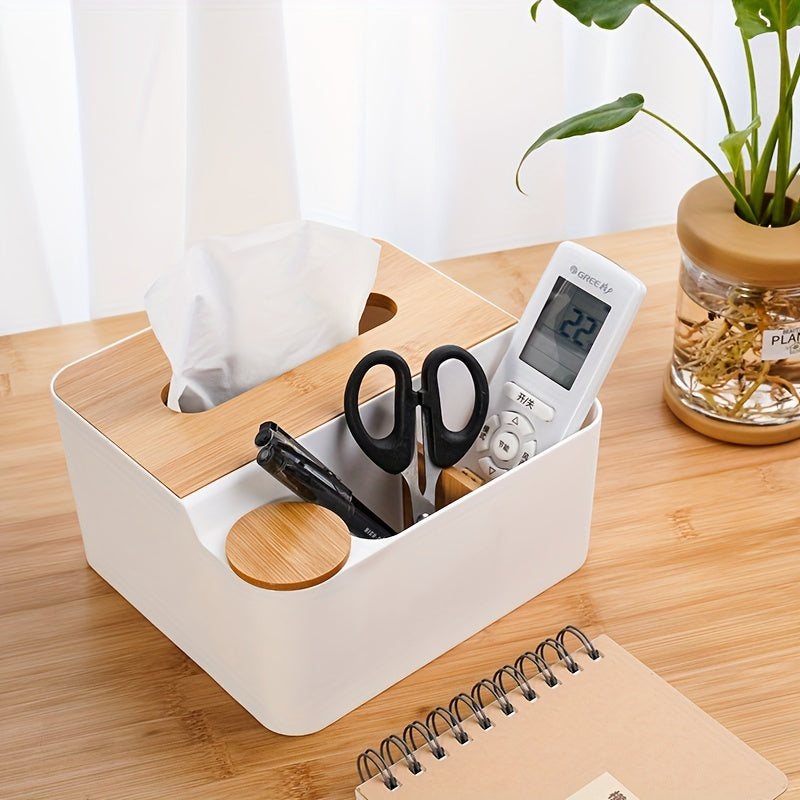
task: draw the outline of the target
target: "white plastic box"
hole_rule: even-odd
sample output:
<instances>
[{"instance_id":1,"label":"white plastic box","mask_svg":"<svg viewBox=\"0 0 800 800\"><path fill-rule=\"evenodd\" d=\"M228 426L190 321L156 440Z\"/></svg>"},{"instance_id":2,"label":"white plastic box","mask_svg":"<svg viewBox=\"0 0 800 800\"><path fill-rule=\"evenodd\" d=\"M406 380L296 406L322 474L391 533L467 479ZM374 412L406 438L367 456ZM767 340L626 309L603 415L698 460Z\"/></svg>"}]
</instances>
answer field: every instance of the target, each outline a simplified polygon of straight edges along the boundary
<instances>
[{"instance_id":1,"label":"white plastic box","mask_svg":"<svg viewBox=\"0 0 800 800\"><path fill-rule=\"evenodd\" d=\"M293 422L297 409L280 410L285 378L250 390L256 395L212 418L216 438L209 450L198 445L192 431L209 425L205 415L178 415L164 407L160 397L149 413L164 415L165 435L128 422L124 409L135 419L140 396L169 378L168 366L160 362L154 379L123 380L126 369L139 370L143 352L153 350L149 329L65 368L53 380L53 395L89 564L257 719L275 732L297 736L317 731L576 570L587 556L601 413L597 402L582 429L575 435L387 540L353 540L350 555L342 570L316 586L293 591L264 590L239 578L226 562L225 539L235 520L266 502L287 497L285 489L255 464L253 439L262 420L275 419L333 469L390 524L400 524L399 478L384 474L368 462L352 440L340 413L342 384L360 355L378 347L392 347L412 361L445 341L469 347L490 375L511 337L513 319L430 268L413 261L414 269L457 295L465 310L453 325L440 319L421 339L400 339L402 302L393 319L319 358L344 363L342 381L322 391L336 395L321 411L330 418L304 429ZM163 462L178 475L204 458L226 462L218 421L233 420L241 464L188 491L167 483L147 460L160 457L159 440L171 455ZM390 414L391 396L384 391L365 404L364 416ZM474 303L487 313L489 336L476 339ZM384 244L385 254L403 265L405 285L412 259Z\"/></svg>"}]
</instances>

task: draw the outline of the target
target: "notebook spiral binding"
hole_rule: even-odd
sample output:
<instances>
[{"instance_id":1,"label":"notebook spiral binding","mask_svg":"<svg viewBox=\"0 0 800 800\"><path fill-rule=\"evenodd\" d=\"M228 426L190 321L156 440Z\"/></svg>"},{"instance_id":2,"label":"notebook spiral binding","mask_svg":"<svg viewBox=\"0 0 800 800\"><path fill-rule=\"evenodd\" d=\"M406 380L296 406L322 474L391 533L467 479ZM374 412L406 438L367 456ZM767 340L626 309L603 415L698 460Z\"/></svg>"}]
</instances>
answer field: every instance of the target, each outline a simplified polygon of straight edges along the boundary
<instances>
[{"instance_id":1,"label":"notebook spiral binding","mask_svg":"<svg viewBox=\"0 0 800 800\"><path fill-rule=\"evenodd\" d=\"M413 751L427 745L434 758L441 759L447 755L438 738L449 729L458 744L467 744L469 737L461 723L472 714L480 727L485 730L494 726L485 711L485 706L495 702L505 716L514 713L515 709L508 697L508 692L517 688L528 702L538 697L530 681L540 676L547 688L558 686L559 682L551 667L560 661L571 674L581 669L563 642L568 635L574 636L591 659L595 660L602 657L589 638L578 628L568 624L555 635L540 642L533 651L527 651L519 656L513 665L507 664L499 668L491 679L485 678L476 682L469 693L462 692L452 698L447 708L440 706L431 711L424 722L416 720L406 726L401 737L393 734L383 739L378 750L370 748L358 755L357 764L360 781L364 782L379 774L387 789L397 789L399 783L391 768L404 761L409 771L415 775L423 770ZM538 672L530 679L525 670L530 663ZM552 650L557 658L548 662L547 650ZM394 749L400 754L397 759L391 757Z\"/></svg>"}]
</instances>

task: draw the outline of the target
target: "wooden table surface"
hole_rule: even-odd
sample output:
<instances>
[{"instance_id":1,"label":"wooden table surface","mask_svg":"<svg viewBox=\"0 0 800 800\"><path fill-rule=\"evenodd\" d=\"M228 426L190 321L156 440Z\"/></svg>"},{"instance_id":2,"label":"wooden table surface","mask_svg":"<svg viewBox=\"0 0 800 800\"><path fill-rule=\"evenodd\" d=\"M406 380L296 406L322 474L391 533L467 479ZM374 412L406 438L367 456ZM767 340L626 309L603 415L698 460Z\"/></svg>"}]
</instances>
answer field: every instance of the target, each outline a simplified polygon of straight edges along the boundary
<instances>
[{"instance_id":1,"label":"wooden table surface","mask_svg":"<svg viewBox=\"0 0 800 800\"><path fill-rule=\"evenodd\" d=\"M259 724L86 565L48 383L58 368L147 325L146 316L136 314L0 338L0 698L0 798L271 798L353 798L358 753L428 712L569 622L591 634L607 633L786 773L791 781L785 800L800 800L800 442L756 448L722 444L690 431L672 417L661 401L661 376L670 354L678 260L674 229L670 226L589 239L586 243L636 273L648 286L648 297L600 394L604 411L590 549L586 564L577 572L316 735L294 738L273 734ZM445 262L437 266L515 315L521 312L554 247L547 245ZM370 669L367 659L357 659L353 669Z\"/></svg>"}]
</instances>

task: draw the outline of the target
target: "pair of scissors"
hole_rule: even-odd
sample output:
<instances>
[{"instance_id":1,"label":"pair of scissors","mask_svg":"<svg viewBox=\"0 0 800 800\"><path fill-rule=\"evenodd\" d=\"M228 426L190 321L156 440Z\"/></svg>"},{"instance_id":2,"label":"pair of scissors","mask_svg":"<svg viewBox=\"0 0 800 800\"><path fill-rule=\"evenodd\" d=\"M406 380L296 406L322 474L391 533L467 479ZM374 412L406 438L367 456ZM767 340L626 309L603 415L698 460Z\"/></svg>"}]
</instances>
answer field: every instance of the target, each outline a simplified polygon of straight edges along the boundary
<instances>
[{"instance_id":1,"label":"pair of scissors","mask_svg":"<svg viewBox=\"0 0 800 800\"><path fill-rule=\"evenodd\" d=\"M344 415L352 436L367 456L382 469L391 474L401 474L409 488L414 522L435 510L435 489L441 470L454 464L465 455L479 434L487 413L489 400L488 382L483 369L471 353L455 345L443 345L430 352L423 362L418 392L413 389L410 368L401 355L389 350L377 350L364 357L354 368L347 382L344 398ZM393 427L389 434L381 438L373 437L364 427L359 408L359 392L366 373L378 364L388 366L394 373L395 383ZM471 415L462 430L452 431L444 425L438 372L441 366L449 360L460 361L467 368L474 387L474 401ZM425 469L424 491L421 486L418 464L417 407L421 407L422 429L422 446Z\"/></svg>"}]
</instances>

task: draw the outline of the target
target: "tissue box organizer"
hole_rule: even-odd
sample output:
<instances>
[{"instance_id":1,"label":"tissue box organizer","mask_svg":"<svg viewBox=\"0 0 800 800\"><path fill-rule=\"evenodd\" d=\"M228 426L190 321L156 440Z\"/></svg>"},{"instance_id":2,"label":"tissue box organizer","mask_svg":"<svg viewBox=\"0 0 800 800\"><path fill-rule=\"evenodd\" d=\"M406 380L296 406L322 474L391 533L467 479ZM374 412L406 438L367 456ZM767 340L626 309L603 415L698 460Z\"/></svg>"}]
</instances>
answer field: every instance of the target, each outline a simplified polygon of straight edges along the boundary
<instances>
[{"instance_id":1,"label":"tissue box organizer","mask_svg":"<svg viewBox=\"0 0 800 800\"><path fill-rule=\"evenodd\" d=\"M295 736L319 730L576 570L587 555L601 412L597 402L581 431L505 475L477 489L392 538L375 541L353 539L348 560L339 572L318 585L293 591L264 590L239 578L226 562L225 539L234 522L257 506L286 496L286 490L256 465L253 439L262 420L273 419L318 455L390 524L400 525L399 477L384 474L367 460L352 440L341 415L344 384L358 359L377 348L399 351L417 375L426 353L447 342L470 348L490 376L510 340L515 319L425 264L384 243L376 283L356 338L207 412L179 415L163 405L171 370L150 328L61 369L51 386L89 565L269 729ZM373 369L364 388L371 395L365 413L391 412L390 375Z\"/></svg>"}]
</instances>

